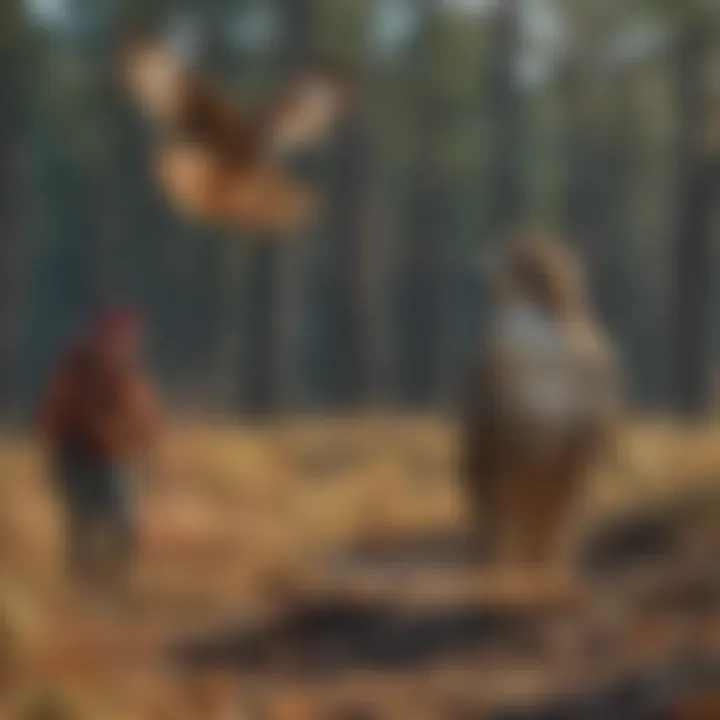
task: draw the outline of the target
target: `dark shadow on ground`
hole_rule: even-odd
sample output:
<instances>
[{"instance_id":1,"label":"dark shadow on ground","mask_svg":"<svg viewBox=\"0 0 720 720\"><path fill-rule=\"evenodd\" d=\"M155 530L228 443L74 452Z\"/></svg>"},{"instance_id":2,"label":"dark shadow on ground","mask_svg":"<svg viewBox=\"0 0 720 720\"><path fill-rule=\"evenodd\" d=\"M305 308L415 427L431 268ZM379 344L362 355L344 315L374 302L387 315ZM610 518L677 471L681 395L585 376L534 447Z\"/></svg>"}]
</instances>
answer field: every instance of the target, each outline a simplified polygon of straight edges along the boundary
<instances>
[{"instance_id":1,"label":"dark shadow on ground","mask_svg":"<svg viewBox=\"0 0 720 720\"><path fill-rule=\"evenodd\" d=\"M682 518L670 514L663 509L649 508L613 518L595 528L583 540L577 552L577 568L584 577L599 579L645 570L651 567L677 561L681 548ZM380 566L408 569L443 567L476 567L482 563L482 552L473 547L472 539L466 531L449 528L427 533L382 539L372 538L362 540L331 561L342 570Z\"/></svg>"},{"instance_id":2,"label":"dark shadow on ground","mask_svg":"<svg viewBox=\"0 0 720 720\"><path fill-rule=\"evenodd\" d=\"M545 662L549 632L565 619L555 609L528 605L506 606L459 597L454 601L409 603L402 597L393 598L392 589L373 596L360 595L350 588L300 603L266 623L231 627L173 649L173 657L185 665L233 668L242 674L328 681L356 672L400 673L454 666L492 668L493 659ZM522 710L501 707L496 714L479 715L476 704L459 700L443 714L448 718L496 717L511 720L606 720L664 720L667 706L698 683L700 672L696 657L677 655L602 681L580 694L562 696ZM676 515L648 510L613 520L591 534L577 556L581 575L612 594L634 575L661 568L671 575L682 563L684 525ZM452 530L390 541L361 543L331 561L348 580L370 568L385 568L388 578L409 568L414 572L453 568L468 573L482 572L463 533ZM711 577L666 584L646 601L643 612L675 618L707 613L709 617L720 618L720 591Z\"/></svg>"},{"instance_id":3,"label":"dark shadow on ground","mask_svg":"<svg viewBox=\"0 0 720 720\"><path fill-rule=\"evenodd\" d=\"M361 669L386 671L418 668L447 659L463 658L469 653L475 658L491 652L533 653L538 651L541 642L538 620L529 614L467 606L442 607L413 610L379 604L358 604L351 600L335 599L296 607L267 627L225 631L182 649L180 655L183 661L193 663L228 664L235 668L257 672L284 670L294 674L332 674Z\"/></svg>"}]
</instances>

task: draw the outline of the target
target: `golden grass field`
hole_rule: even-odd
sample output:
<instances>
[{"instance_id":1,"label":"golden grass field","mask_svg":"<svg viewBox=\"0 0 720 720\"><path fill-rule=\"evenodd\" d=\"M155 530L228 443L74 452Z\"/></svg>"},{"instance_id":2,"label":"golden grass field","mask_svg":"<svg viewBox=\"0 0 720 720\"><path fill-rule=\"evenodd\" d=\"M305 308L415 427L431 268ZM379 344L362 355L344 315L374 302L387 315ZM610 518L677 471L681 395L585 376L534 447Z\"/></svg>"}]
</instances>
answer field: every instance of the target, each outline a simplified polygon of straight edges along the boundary
<instances>
[{"instance_id":1,"label":"golden grass field","mask_svg":"<svg viewBox=\"0 0 720 720\"><path fill-rule=\"evenodd\" d=\"M105 719L228 720L232 718L303 720L319 717L295 690L279 691L254 715L243 697L251 692L241 680L215 676L177 677L157 662L156 652L167 643L213 631L240 617L254 617L311 595L325 581L328 559L359 542L392 543L396 538L466 528L463 497L456 475L455 431L442 418L375 417L291 420L266 428L182 424L171 429L164 472L137 480L141 514L139 563L122 607L68 587L63 571L61 517L44 474L40 450L23 436L0 441L0 687L0 716L8 720ZM619 462L597 473L573 518L575 533L580 535L609 515L630 508L666 503L697 488L720 483L720 426L691 428L659 420L629 423L621 437ZM436 716L405 696L403 708L387 717L420 720Z\"/></svg>"}]
</instances>

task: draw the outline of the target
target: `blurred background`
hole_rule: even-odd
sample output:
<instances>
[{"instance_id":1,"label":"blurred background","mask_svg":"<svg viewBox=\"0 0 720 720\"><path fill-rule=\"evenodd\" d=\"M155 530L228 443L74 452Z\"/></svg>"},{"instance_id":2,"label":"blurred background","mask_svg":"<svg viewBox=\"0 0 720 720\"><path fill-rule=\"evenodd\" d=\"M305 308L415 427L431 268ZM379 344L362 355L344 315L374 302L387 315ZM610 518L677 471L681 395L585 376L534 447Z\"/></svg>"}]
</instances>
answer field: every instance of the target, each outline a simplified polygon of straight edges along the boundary
<instances>
[{"instance_id":1,"label":"blurred background","mask_svg":"<svg viewBox=\"0 0 720 720\"><path fill-rule=\"evenodd\" d=\"M516 700L630 675L559 652L548 660L544 612L524 623L486 608L492 585L465 552L472 511L458 475L458 429L447 411L456 402L473 344L490 317L488 276L511 235L520 228L537 228L568 238L586 261L592 299L622 358L630 412L620 426L619 452L592 477L571 519L578 529L578 566L592 582L594 605L617 609L619 595L660 558L671 591L627 617L616 655L637 669L657 668L659 656L687 659L703 640L717 679L720 621L717 569L720 556L720 430L710 416L720 400L720 299L717 202L720 183L720 4L714 0L0 0L0 421L7 426L28 424L59 354L100 307L138 307L149 325L147 359L170 417L168 467L125 479L137 497L136 564L114 615L95 594L78 592L65 574L61 507L36 442L19 433L0 434L0 715L14 718L156 718L154 700L169 693L187 705L188 677L161 662L177 644L203 638L232 675L225 706L264 720L480 718L478 706L515 707ZM154 137L118 86L116 44L129 28L156 28L250 107L263 102L311 54L335 56L355 71L360 87L358 109L300 168L319 189L325 207L312 230L284 241L243 230L217 230L182 219L163 198L148 168ZM24 687L7 668L24 678L32 696L43 683L82 688L95 703L88 714L4 715L7 699ZM297 697L337 690L346 712L302 710ZM563 717L638 717L623 685L617 713L608 704ZM663 669L641 693L655 701L659 687L677 689L686 674ZM291 618L264 634L268 616L279 608ZM339 586L348 603L315 607ZM239 682L242 658L263 683ZM256 688L266 693L268 712L252 712ZM686 592L689 566L707 594ZM201 704L194 713L162 716L216 720ZM386 713L366 708L384 698L393 702ZM690 622L695 647L678 639ZM600 562L586 561L585 549L597 545ZM115 704L127 712L110 716L97 708ZM311 681L300 693L298 675Z\"/></svg>"},{"instance_id":2,"label":"blurred background","mask_svg":"<svg viewBox=\"0 0 720 720\"><path fill-rule=\"evenodd\" d=\"M452 397L471 344L483 324L487 260L517 226L536 225L565 234L580 248L588 264L595 303L623 354L629 392L637 407L702 412L712 407L720 338L716 206L720 93L720 11L709 0L95 0L4 0L0 33L0 403L7 418L26 418L58 351L98 305L131 303L144 311L151 326L149 359L169 403L181 412L237 415L386 406L435 410ZM148 171L149 133L118 89L112 66L115 41L124 28L159 27L249 104L262 101L300 57L318 51L345 59L361 78L361 110L330 143L311 158L307 170L326 197L321 223L305 236L277 245L242 231L215 231L182 221L165 204Z\"/></svg>"}]
</instances>

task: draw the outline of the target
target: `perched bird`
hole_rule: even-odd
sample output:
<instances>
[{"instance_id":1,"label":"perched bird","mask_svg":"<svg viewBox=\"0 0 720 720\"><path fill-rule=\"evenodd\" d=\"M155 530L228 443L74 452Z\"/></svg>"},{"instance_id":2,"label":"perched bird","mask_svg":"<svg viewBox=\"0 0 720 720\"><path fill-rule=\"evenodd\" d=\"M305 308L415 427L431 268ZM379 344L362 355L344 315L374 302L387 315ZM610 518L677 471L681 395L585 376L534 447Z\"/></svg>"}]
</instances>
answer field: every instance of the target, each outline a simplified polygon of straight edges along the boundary
<instances>
[{"instance_id":1,"label":"perched bird","mask_svg":"<svg viewBox=\"0 0 720 720\"><path fill-rule=\"evenodd\" d=\"M558 534L590 468L607 447L614 425L619 396L618 378L611 347L588 306L581 268L569 249L550 239L524 238L514 244L499 272L493 311L487 335L472 363L465 395L462 444L463 472L475 523L483 546L495 560L523 567L547 568L556 557Z\"/></svg>"},{"instance_id":2,"label":"perched bird","mask_svg":"<svg viewBox=\"0 0 720 720\"><path fill-rule=\"evenodd\" d=\"M288 154L305 145L321 141L351 106L351 84L337 68L319 63L306 67L287 83L263 109L250 113L236 105L227 93L199 74L165 44L153 38L133 38L124 45L120 57L121 78L130 96L158 132L158 143L153 161L160 185L173 206L190 217L213 224L271 231L277 235L302 228L311 221L318 207L314 195L292 176L283 163Z\"/></svg>"}]
</instances>

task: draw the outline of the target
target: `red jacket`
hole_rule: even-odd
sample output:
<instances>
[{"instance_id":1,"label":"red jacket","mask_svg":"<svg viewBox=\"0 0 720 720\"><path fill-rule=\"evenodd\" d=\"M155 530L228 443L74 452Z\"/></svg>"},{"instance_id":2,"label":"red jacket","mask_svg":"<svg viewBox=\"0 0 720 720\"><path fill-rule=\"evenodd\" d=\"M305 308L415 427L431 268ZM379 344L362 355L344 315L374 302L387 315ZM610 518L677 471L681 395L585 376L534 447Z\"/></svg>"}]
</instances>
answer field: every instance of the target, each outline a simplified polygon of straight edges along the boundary
<instances>
[{"instance_id":1,"label":"red jacket","mask_svg":"<svg viewBox=\"0 0 720 720\"><path fill-rule=\"evenodd\" d=\"M139 368L131 364L120 367L112 367L91 347L81 345L70 352L59 364L50 382L40 409L39 425L42 435L57 449L72 447L80 448L105 460L118 460L143 452L155 442L159 428L159 414L156 396Z\"/></svg>"}]
</instances>

